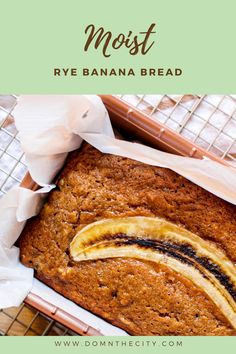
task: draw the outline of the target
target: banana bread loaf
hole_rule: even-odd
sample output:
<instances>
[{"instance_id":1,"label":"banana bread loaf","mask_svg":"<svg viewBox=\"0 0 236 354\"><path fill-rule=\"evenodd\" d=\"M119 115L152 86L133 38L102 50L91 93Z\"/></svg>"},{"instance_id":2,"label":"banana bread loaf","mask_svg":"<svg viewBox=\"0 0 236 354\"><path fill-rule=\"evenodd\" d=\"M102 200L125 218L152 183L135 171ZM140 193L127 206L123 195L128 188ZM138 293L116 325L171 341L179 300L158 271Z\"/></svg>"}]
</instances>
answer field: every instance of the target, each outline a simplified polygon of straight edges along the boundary
<instances>
[{"instance_id":1,"label":"banana bread loaf","mask_svg":"<svg viewBox=\"0 0 236 354\"><path fill-rule=\"evenodd\" d=\"M63 170L58 178L57 187L50 194L39 215L28 221L20 239L21 261L27 266L34 268L37 277L63 295L133 335L236 335L236 272L235 268L236 254L236 207L220 199L170 170L148 165L125 158L101 153L91 146L84 143L80 149L70 154Z\"/></svg>"}]
</instances>

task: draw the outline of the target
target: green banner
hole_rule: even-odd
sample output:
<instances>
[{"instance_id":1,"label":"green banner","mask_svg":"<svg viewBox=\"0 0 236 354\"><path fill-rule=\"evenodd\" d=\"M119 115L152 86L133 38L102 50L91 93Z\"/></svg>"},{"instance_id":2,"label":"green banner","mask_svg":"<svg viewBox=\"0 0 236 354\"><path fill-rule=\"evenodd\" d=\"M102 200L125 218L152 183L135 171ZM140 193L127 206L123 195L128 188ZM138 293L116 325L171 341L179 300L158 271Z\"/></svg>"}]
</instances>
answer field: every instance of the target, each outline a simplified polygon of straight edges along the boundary
<instances>
[{"instance_id":1,"label":"green banner","mask_svg":"<svg viewBox=\"0 0 236 354\"><path fill-rule=\"evenodd\" d=\"M228 353L234 353L236 342L236 337L27 337L3 337L1 340L1 352L4 353L40 354L45 353L55 354L66 353L72 353L117 354L124 353L122 354L143 353L147 354L152 353L187 354L203 354L208 353L221 354L225 351Z\"/></svg>"},{"instance_id":2,"label":"green banner","mask_svg":"<svg viewBox=\"0 0 236 354\"><path fill-rule=\"evenodd\" d=\"M64 2L42 0L0 1L1 18L0 23L1 43L0 92L5 93L161 93L233 93L236 89L235 43L236 25L235 17L236 9L236 0L212 1L174 0L170 1L146 0L142 2L134 0L121 0L114 2L110 0L88 1L68 0Z\"/></svg>"}]
</instances>

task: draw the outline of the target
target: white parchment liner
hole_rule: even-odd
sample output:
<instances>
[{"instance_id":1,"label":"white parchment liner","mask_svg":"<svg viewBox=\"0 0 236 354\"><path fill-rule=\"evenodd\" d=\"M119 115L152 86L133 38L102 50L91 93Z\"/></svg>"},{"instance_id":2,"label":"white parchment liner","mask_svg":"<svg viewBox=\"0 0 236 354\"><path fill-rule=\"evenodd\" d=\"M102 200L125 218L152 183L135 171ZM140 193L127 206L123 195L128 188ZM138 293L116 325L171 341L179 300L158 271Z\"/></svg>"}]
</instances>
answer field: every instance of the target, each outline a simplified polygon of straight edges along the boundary
<instances>
[{"instance_id":1,"label":"white parchment liner","mask_svg":"<svg viewBox=\"0 0 236 354\"><path fill-rule=\"evenodd\" d=\"M63 95L31 96L21 96L13 113L23 149L25 153L28 168L33 178L42 188L35 192L19 187L13 189L0 200L0 308L12 306L17 306L21 303L32 287L33 279L33 271L19 263L19 250L13 245L21 232L27 219L38 213L43 198L54 186L50 184L64 162L68 152L79 147L83 139L104 153L110 153L131 158L152 165L170 168L214 194L236 205L236 169L230 168L207 159L199 160L168 154L136 143L132 143L115 139L107 112L100 99L96 96ZM99 318L78 307L81 320L100 330L106 335L124 334L124 331L112 326ZM52 291L42 285L34 285L35 293L45 298ZM76 306L58 294L56 303L58 307Z\"/></svg>"}]
</instances>

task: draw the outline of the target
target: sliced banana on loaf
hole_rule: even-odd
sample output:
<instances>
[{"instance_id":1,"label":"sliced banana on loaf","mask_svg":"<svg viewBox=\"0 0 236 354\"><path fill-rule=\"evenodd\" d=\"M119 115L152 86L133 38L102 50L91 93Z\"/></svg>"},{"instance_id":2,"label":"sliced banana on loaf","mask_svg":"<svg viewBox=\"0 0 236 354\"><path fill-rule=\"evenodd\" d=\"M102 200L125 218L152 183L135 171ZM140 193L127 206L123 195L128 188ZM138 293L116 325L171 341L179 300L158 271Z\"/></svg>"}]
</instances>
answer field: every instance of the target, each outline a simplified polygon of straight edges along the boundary
<instances>
[{"instance_id":1,"label":"sliced banana on loaf","mask_svg":"<svg viewBox=\"0 0 236 354\"><path fill-rule=\"evenodd\" d=\"M141 259L165 264L174 270L180 273L191 281L205 292L229 320L234 328L236 328L236 274L234 264L214 245L189 232L183 228L158 217L128 217L124 218L108 219L92 223L85 227L77 233L70 245L70 251L72 258L76 261L81 261L120 257L127 257Z\"/></svg>"}]
</instances>

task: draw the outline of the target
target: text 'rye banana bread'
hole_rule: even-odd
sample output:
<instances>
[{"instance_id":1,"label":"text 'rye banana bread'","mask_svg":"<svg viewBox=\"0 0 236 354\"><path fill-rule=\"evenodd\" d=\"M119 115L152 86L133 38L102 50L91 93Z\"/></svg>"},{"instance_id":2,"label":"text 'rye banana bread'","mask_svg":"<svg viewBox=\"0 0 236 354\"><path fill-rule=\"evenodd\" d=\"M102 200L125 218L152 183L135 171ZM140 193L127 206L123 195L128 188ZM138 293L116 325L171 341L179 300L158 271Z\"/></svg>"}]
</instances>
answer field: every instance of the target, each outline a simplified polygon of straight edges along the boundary
<instances>
[{"instance_id":1,"label":"text 'rye banana bread'","mask_svg":"<svg viewBox=\"0 0 236 354\"><path fill-rule=\"evenodd\" d=\"M133 335L236 335L236 272L235 268L236 254L236 207L220 199L179 175L167 169L148 165L126 158L101 153L86 143L81 149L70 154L58 180L57 188L51 192L47 201L39 214L28 222L21 236L21 261L26 265L35 269L37 277L57 291L80 305Z\"/></svg>"}]
</instances>

